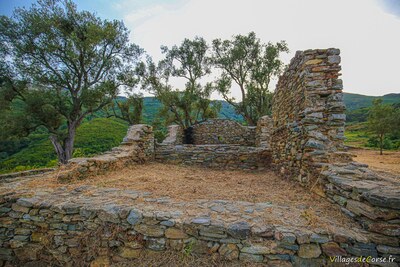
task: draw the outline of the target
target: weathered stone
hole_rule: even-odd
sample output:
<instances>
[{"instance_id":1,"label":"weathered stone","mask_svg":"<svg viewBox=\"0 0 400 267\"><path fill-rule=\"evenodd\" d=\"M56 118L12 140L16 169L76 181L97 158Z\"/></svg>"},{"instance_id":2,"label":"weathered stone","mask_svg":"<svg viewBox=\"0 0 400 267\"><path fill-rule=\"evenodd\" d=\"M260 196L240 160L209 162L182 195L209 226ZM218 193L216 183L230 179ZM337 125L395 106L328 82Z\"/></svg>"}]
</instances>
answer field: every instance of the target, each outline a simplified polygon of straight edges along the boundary
<instances>
[{"instance_id":1,"label":"weathered stone","mask_svg":"<svg viewBox=\"0 0 400 267\"><path fill-rule=\"evenodd\" d=\"M237 246L234 244L222 244L219 248L218 252L225 260L229 260L229 261L238 259L239 255L239 251Z\"/></svg>"},{"instance_id":2,"label":"weathered stone","mask_svg":"<svg viewBox=\"0 0 400 267\"><path fill-rule=\"evenodd\" d=\"M165 236L170 239L184 239L188 238L188 235L181 230L180 229L172 228L167 228L165 232Z\"/></svg>"},{"instance_id":3,"label":"weathered stone","mask_svg":"<svg viewBox=\"0 0 400 267\"><path fill-rule=\"evenodd\" d=\"M271 249L270 247L255 245L252 246L244 247L241 249L241 253L253 254L260 255L266 254L270 254L272 250Z\"/></svg>"},{"instance_id":4,"label":"weathered stone","mask_svg":"<svg viewBox=\"0 0 400 267\"><path fill-rule=\"evenodd\" d=\"M320 245L312 244L302 244L299 249L298 254L299 257L304 258L318 258L321 254L321 250L319 246Z\"/></svg>"},{"instance_id":5,"label":"weathered stone","mask_svg":"<svg viewBox=\"0 0 400 267\"><path fill-rule=\"evenodd\" d=\"M292 233L284 232L275 232L275 239L281 242L282 243L290 244L294 244L296 240L296 236Z\"/></svg>"},{"instance_id":6,"label":"weathered stone","mask_svg":"<svg viewBox=\"0 0 400 267\"><path fill-rule=\"evenodd\" d=\"M153 250L160 251L165 249L166 241L164 238L147 238L146 244L148 248Z\"/></svg>"},{"instance_id":7,"label":"weathered stone","mask_svg":"<svg viewBox=\"0 0 400 267\"><path fill-rule=\"evenodd\" d=\"M323 259L307 258L303 258L295 256L293 258L293 266L310 267L319 267L324 266L326 265Z\"/></svg>"},{"instance_id":8,"label":"weathered stone","mask_svg":"<svg viewBox=\"0 0 400 267\"><path fill-rule=\"evenodd\" d=\"M385 254L399 254L400 256L400 247L394 247L382 245L379 245L375 248L377 248L377 252L378 251Z\"/></svg>"},{"instance_id":9,"label":"weathered stone","mask_svg":"<svg viewBox=\"0 0 400 267\"><path fill-rule=\"evenodd\" d=\"M132 259L139 258L142 250L140 249L134 249L126 247L121 247L120 249L119 256L123 257L121 258Z\"/></svg>"},{"instance_id":10,"label":"weathered stone","mask_svg":"<svg viewBox=\"0 0 400 267\"><path fill-rule=\"evenodd\" d=\"M38 260L38 255L39 251L43 248L41 246L33 245L34 244L29 244L21 248L15 249L14 252L16 256L18 259L19 260L23 262L32 261Z\"/></svg>"},{"instance_id":11,"label":"weathered stone","mask_svg":"<svg viewBox=\"0 0 400 267\"><path fill-rule=\"evenodd\" d=\"M137 224L141 222L139 221L141 221L143 217L141 213L139 211L135 210L131 210L127 218L128 223L132 225L136 225Z\"/></svg>"},{"instance_id":12,"label":"weathered stone","mask_svg":"<svg viewBox=\"0 0 400 267\"><path fill-rule=\"evenodd\" d=\"M228 226L228 231L227 229L228 234L232 236L234 238L241 239L245 239L249 237L250 233L250 227L248 223L246 222L237 222Z\"/></svg>"},{"instance_id":13,"label":"weathered stone","mask_svg":"<svg viewBox=\"0 0 400 267\"><path fill-rule=\"evenodd\" d=\"M363 193L362 195L364 199L365 199L372 204L378 206L382 207L386 207L394 209L400 209L400 189L398 188L388 188L383 187L381 188L377 188Z\"/></svg>"},{"instance_id":14,"label":"weathered stone","mask_svg":"<svg viewBox=\"0 0 400 267\"><path fill-rule=\"evenodd\" d=\"M381 223L377 222L378 223L372 223L368 225L368 230L373 232L382 234L390 236L394 236L399 237L400 235L400 225L398 224Z\"/></svg>"},{"instance_id":15,"label":"weathered stone","mask_svg":"<svg viewBox=\"0 0 400 267\"><path fill-rule=\"evenodd\" d=\"M322 235L318 235L320 234L313 233L310 238L310 242L319 243L325 243L329 241L330 240L329 237Z\"/></svg>"},{"instance_id":16,"label":"weathered stone","mask_svg":"<svg viewBox=\"0 0 400 267\"><path fill-rule=\"evenodd\" d=\"M375 244L370 244L356 243L352 246L350 246L346 248L346 251L350 254L357 256L368 256L377 257L377 252Z\"/></svg>"},{"instance_id":17,"label":"weathered stone","mask_svg":"<svg viewBox=\"0 0 400 267\"><path fill-rule=\"evenodd\" d=\"M162 226L156 225L152 225L138 224L140 225L135 225L134 230L144 235L152 237L162 237L164 234L164 227Z\"/></svg>"},{"instance_id":18,"label":"weathered stone","mask_svg":"<svg viewBox=\"0 0 400 267\"><path fill-rule=\"evenodd\" d=\"M196 218L192 220L192 223L197 224L205 225L209 225L211 221L210 218L202 217L198 218Z\"/></svg>"},{"instance_id":19,"label":"weathered stone","mask_svg":"<svg viewBox=\"0 0 400 267\"><path fill-rule=\"evenodd\" d=\"M338 243L333 242L329 242L321 245L323 251L325 255L330 256L343 256L347 255L346 251L337 244Z\"/></svg>"},{"instance_id":20,"label":"weathered stone","mask_svg":"<svg viewBox=\"0 0 400 267\"><path fill-rule=\"evenodd\" d=\"M242 252L241 252L239 256L239 259L243 261L252 262L262 262L263 260L263 256L261 255L250 254Z\"/></svg>"},{"instance_id":21,"label":"weathered stone","mask_svg":"<svg viewBox=\"0 0 400 267\"><path fill-rule=\"evenodd\" d=\"M29 213L30 208L29 208L22 206L21 206L17 204L14 204L11 206L12 210L23 213Z\"/></svg>"}]
</instances>

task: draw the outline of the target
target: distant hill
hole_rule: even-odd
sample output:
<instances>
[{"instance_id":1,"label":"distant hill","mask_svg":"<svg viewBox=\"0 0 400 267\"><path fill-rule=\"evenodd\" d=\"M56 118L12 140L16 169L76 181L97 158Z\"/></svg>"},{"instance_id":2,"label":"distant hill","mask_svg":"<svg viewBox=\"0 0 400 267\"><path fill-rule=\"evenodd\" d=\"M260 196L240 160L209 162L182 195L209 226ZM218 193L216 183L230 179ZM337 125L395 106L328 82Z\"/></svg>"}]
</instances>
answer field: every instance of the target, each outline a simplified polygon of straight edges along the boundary
<instances>
[{"instance_id":1,"label":"distant hill","mask_svg":"<svg viewBox=\"0 0 400 267\"><path fill-rule=\"evenodd\" d=\"M350 111L371 106L374 99L381 98L383 99L383 103L388 104L400 103L400 93L394 93L388 94L381 96L368 96L359 94L349 93L344 93L344 101L348 111Z\"/></svg>"}]
</instances>

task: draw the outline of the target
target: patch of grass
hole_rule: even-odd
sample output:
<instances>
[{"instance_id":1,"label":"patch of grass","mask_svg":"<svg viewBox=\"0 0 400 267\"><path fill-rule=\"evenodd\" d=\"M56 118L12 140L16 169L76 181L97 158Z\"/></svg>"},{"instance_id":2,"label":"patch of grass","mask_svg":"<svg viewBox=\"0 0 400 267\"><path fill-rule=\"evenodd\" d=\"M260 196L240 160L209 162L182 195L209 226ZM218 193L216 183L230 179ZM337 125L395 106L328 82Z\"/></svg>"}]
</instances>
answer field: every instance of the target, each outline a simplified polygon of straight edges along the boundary
<instances>
[{"instance_id":1,"label":"patch of grass","mask_svg":"<svg viewBox=\"0 0 400 267\"><path fill-rule=\"evenodd\" d=\"M358 147L364 147L368 144L368 140L371 136L371 134L367 132L367 127L365 123L358 123L356 124L346 125L345 136L346 138L345 143L347 146Z\"/></svg>"}]
</instances>

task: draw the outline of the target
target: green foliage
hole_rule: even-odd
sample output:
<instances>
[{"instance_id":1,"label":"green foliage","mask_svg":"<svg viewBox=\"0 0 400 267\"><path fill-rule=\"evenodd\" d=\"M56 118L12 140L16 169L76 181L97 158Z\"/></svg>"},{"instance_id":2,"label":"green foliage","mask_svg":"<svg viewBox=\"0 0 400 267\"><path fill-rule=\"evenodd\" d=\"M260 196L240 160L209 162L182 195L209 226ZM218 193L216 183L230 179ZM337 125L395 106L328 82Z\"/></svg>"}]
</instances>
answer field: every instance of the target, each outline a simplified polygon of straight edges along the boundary
<instances>
[{"instance_id":1,"label":"green foliage","mask_svg":"<svg viewBox=\"0 0 400 267\"><path fill-rule=\"evenodd\" d=\"M382 104L382 99L377 99L373 101L373 105L370 109L367 124L368 130L374 134L378 140L381 154L384 147L386 138L388 134L393 134L400 130L400 109L397 109L390 105L386 105Z\"/></svg>"},{"instance_id":2,"label":"green foliage","mask_svg":"<svg viewBox=\"0 0 400 267\"><path fill-rule=\"evenodd\" d=\"M77 132L76 144L74 152L74 157L90 156L104 152L118 145L122 140L126 133L128 127L125 122L115 119L97 118L83 123ZM29 145L20 151L1 161L0 162L0 173L5 172L10 172L18 170L27 170L37 168L52 167L57 165L56 154L49 139L49 134L32 134L29 138Z\"/></svg>"},{"instance_id":3,"label":"green foliage","mask_svg":"<svg viewBox=\"0 0 400 267\"><path fill-rule=\"evenodd\" d=\"M41 127L47 130L58 157L61 163L66 163L72 155L76 130L87 115L99 110L109 103L117 95L119 87L123 85L134 87L137 82L133 70L133 66L143 52L138 46L129 43L129 32L121 21L114 21L102 20L94 14L84 11L79 11L74 3L69 0L40 0L29 9L17 9L12 18L0 16L0 39L3 43L0 47L1 72L0 87L0 101L4 106L1 120L6 127L2 127L2 131L7 131L9 135L27 135ZM21 102L21 108L15 111L11 108L16 100Z\"/></svg>"},{"instance_id":4,"label":"green foliage","mask_svg":"<svg viewBox=\"0 0 400 267\"><path fill-rule=\"evenodd\" d=\"M162 108L160 114L165 120L166 124L175 123L180 125L185 129L197 122L210 118L217 117L221 107L217 101L209 100L213 89L210 83L203 85L200 83L201 79L210 74L211 70L210 58L207 55L208 46L203 38L197 37L192 40L184 39L180 46L174 46L170 48L163 46L162 51L165 56L164 60L160 61L157 66L150 60L147 61L147 65L143 64L138 71L142 79L143 87L155 95L158 100L162 103ZM168 83L170 77L182 79L186 82L183 90L175 89L171 87Z\"/></svg>"},{"instance_id":5,"label":"green foliage","mask_svg":"<svg viewBox=\"0 0 400 267\"><path fill-rule=\"evenodd\" d=\"M131 94L125 99L120 99L119 101L115 100L109 105L105 107L105 111L109 116L113 116L119 119L126 121L129 125L140 124L142 120L142 116L143 112L144 104L143 96L140 94Z\"/></svg>"},{"instance_id":6,"label":"green foliage","mask_svg":"<svg viewBox=\"0 0 400 267\"><path fill-rule=\"evenodd\" d=\"M234 35L232 40L223 40L217 39L213 41L213 64L222 71L221 77L216 81L216 87L226 101L235 107L236 112L242 115L249 125L255 125L260 117L271 113L272 102L272 94L269 90L269 84L272 78L278 76L282 70L284 65L279 58L280 54L284 52L288 52L287 44L283 41L274 44L270 43L264 44L257 38L253 31L247 35ZM231 96L231 87L233 81L239 86L241 93L241 102L238 102L235 98Z\"/></svg>"}]
</instances>

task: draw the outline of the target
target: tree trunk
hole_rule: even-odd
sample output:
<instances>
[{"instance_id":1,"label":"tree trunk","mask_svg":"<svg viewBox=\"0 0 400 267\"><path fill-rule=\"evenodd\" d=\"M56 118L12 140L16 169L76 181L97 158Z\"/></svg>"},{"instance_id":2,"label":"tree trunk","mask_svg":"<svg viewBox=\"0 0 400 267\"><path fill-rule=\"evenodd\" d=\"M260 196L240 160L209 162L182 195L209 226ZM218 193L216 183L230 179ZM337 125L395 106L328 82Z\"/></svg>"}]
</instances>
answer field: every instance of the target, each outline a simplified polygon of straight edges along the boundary
<instances>
[{"instance_id":1,"label":"tree trunk","mask_svg":"<svg viewBox=\"0 0 400 267\"><path fill-rule=\"evenodd\" d=\"M380 155L383 155L383 136L381 133L380 138Z\"/></svg>"},{"instance_id":2,"label":"tree trunk","mask_svg":"<svg viewBox=\"0 0 400 267\"><path fill-rule=\"evenodd\" d=\"M67 164L68 162L72 157L74 145L74 141L76 132L77 125L76 121L68 124L68 132L67 137L63 140L62 144L59 139L56 135L52 135L50 136L50 140L52 143L56 151L59 163L63 164Z\"/></svg>"}]
</instances>

